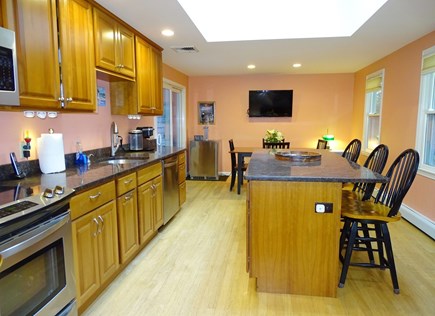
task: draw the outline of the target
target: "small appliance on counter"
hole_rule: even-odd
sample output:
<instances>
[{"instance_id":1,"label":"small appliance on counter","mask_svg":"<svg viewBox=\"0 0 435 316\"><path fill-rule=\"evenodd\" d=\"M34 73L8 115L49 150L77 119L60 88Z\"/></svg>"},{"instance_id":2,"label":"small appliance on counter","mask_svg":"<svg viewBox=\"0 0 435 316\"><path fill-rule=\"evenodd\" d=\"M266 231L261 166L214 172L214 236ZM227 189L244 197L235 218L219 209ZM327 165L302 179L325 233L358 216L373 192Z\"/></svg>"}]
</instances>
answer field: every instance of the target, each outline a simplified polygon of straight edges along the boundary
<instances>
[{"instance_id":1,"label":"small appliance on counter","mask_svg":"<svg viewBox=\"0 0 435 316\"><path fill-rule=\"evenodd\" d=\"M142 131L143 139L143 149L149 151L155 151L157 147L157 143L156 139L151 139L151 138L153 135L154 128L152 127L138 127L135 129Z\"/></svg>"},{"instance_id":2,"label":"small appliance on counter","mask_svg":"<svg viewBox=\"0 0 435 316\"><path fill-rule=\"evenodd\" d=\"M143 139L142 130L137 129L135 130L130 130L129 133L129 142L130 150L133 151L139 151L144 150L144 143Z\"/></svg>"}]
</instances>

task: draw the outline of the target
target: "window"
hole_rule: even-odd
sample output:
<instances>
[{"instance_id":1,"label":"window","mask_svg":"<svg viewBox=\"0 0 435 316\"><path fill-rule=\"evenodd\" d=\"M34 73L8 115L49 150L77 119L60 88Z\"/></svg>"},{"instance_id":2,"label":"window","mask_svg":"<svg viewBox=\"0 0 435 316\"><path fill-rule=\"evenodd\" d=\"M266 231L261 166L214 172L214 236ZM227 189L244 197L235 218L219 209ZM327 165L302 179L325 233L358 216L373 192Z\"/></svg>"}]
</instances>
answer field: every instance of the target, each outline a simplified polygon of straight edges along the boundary
<instances>
[{"instance_id":1,"label":"window","mask_svg":"<svg viewBox=\"0 0 435 316\"><path fill-rule=\"evenodd\" d=\"M435 179L435 46L424 51L422 58L422 66L420 86L419 113L418 111L416 148L419 152L421 156L420 167L420 173L429 177Z\"/></svg>"},{"instance_id":2,"label":"window","mask_svg":"<svg viewBox=\"0 0 435 316\"><path fill-rule=\"evenodd\" d=\"M376 146L380 144L381 115L382 109L383 82L384 74L384 70L382 70L367 76L366 80L365 109L364 121L363 146L363 150L370 153Z\"/></svg>"}]
</instances>

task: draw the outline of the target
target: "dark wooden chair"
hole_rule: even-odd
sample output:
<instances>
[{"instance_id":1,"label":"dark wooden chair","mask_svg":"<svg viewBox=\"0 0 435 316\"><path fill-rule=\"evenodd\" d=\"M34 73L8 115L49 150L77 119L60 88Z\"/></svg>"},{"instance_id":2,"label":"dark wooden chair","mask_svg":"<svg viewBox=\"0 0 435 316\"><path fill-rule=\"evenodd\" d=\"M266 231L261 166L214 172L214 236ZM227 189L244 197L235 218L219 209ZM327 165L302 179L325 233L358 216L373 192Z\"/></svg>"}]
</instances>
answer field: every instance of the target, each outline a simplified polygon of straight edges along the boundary
<instances>
[{"instance_id":1,"label":"dark wooden chair","mask_svg":"<svg viewBox=\"0 0 435 316\"><path fill-rule=\"evenodd\" d=\"M322 139L318 139L317 145L316 149L327 149L328 142L327 141Z\"/></svg>"},{"instance_id":2,"label":"dark wooden chair","mask_svg":"<svg viewBox=\"0 0 435 316\"><path fill-rule=\"evenodd\" d=\"M231 179L230 190L231 192L233 188L235 183L236 176L238 172L238 166L237 162L236 155L235 153L230 153L231 159ZM229 145L230 151L233 151L234 149L234 144L233 139L230 139L229 141ZM243 172L246 171L247 167L247 165L244 161L243 164L242 168ZM243 184L243 180L242 178L242 182Z\"/></svg>"},{"instance_id":3,"label":"dark wooden chair","mask_svg":"<svg viewBox=\"0 0 435 316\"><path fill-rule=\"evenodd\" d=\"M347 274L350 265L374 268L378 266L381 270L389 268L394 291L397 295L400 292L398 282L391 240L388 228L388 223L398 221L401 217L399 211L400 207L405 196L413 182L417 173L419 161L419 153L413 149L407 149L398 156L390 167L386 175L390 180L386 183L382 184L374 200L363 201L342 199L342 215L344 219L344 224L340 239L340 260L343 264L339 282L339 288L344 287ZM351 262L351 259L353 251L362 251L367 253L368 257L368 262L361 262L361 260ZM378 262L376 262L373 253L378 253ZM386 258L384 253L385 248Z\"/></svg>"},{"instance_id":4,"label":"dark wooden chair","mask_svg":"<svg viewBox=\"0 0 435 316\"><path fill-rule=\"evenodd\" d=\"M382 174L388 158L389 150L387 146L383 144L380 144L372 151L366 160L363 166L379 174ZM352 199L367 200L371 198L375 187L375 183L354 183L352 190L343 190L342 197L348 199Z\"/></svg>"},{"instance_id":5,"label":"dark wooden chair","mask_svg":"<svg viewBox=\"0 0 435 316\"><path fill-rule=\"evenodd\" d=\"M343 152L342 157L346 158L349 161L356 163L359 157L361 149L361 141L357 139L353 139L346 147L344 151Z\"/></svg>"},{"instance_id":6,"label":"dark wooden chair","mask_svg":"<svg viewBox=\"0 0 435 316\"><path fill-rule=\"evenodd\" d=\"M263 148L280 149L289 149L290 147L290 142L285 142L284 138L282 141L278 142L266 142L263 138L262 140L262 144Z\"/></svg>"}]
</instances>

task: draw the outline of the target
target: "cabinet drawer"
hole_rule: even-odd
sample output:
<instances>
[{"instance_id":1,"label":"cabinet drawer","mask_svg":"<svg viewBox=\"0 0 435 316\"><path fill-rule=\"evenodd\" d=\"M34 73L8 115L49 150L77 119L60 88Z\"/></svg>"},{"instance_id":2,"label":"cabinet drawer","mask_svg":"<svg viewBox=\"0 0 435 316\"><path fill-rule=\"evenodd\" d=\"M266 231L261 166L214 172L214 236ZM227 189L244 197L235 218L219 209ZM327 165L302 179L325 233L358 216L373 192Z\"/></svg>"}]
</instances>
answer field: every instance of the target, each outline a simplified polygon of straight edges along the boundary
<instances>
[{"instance_id":1,"label":"cabinet drawer","mask_svg":"<svg viewBox=\"0 0 435 316\"><path fill-rule=\"evenodd\" d=\"M71 214L72 220L79 217L100 206L114 199L116 195L115 194L115 185L114 180L105 184L96 187L91 189L72 197L70 204Z\"/></svg>"},{"instance_id":2,"label":"cabinet drawer","mask_svg":"<svg viewBox=\"0 0 435 316\"><path fill-rule=\"evenodd\" d=\"M178 182L179 184L185 181L186 179L186 168L185 163L181 163L183 164L179 164L178 169Z\"/></svg>"},{"instance_id":3,"label":"cabinet drawer","mask_svg":"<svg viewBox=\"0 0 435 316\"><path fill-rule=\"evenodd\" d=\"M119 196L135 188L136 188L136 173L132 173L127 175L120 178L116 179L116 186L117 196Z\"/></svg>"},{"instance_id":4,"label":"cabinet drawer","mask_svg":"<svg viewBox=\"0 0 435 316\"><path fill-rule=\"evenodd\" d=\"M162 174L162 166L160 162L153 165L145 167L137 172L138 185L142 184Z\"/></svg>"},{"instance_id":5,"label":"cabinet drawer","mask_svg":"<svg viewBox=\"0 0 435 316\"><path fill-rule=\"evenodd\" d=\"M186 157L186 153L184 152L183 152L179 154L178 157L178 163L180 164L184 163L185 164Z\"/></svg>"}]
</instances>

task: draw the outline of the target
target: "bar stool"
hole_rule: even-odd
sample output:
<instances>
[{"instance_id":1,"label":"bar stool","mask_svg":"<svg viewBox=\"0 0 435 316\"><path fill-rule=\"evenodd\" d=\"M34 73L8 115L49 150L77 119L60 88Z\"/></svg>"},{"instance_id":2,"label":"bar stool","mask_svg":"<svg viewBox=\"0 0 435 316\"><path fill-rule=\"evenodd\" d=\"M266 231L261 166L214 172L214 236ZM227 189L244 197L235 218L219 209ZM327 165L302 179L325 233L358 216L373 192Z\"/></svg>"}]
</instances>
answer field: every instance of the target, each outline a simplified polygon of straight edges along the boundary
<instances>
[{"instance_id":1,"label":"bar stool","mask_svg":"<svg viewBox=\"0 0 435 316\"><path fill-rule=\"evenodd\" d=\"M353 139L346 147L342 154L342 157L346 158L349 161L356 163L359 157L361 148L361 141L358 139Z\"/></svg>"},{"instance_id":2,"label":"bar stool","mask_svg":"<svg viewBox=\"0 0 435 316\"><path fill-rule=\"evenodd\" d=\"M344 219L344 224L340 239L340 251L339 256L340 260L343 264L338 287L343 288L344 286L349 266L353 265L365 267L377 267L381 269L389 268L395 294L400 293L391 241L387 223L399 221L401 217L399 211L401 205L404 198L415 178L418 168L419 160L419 156L418 152L412 149L407 149L398 156L389 169L386 175L390 180L386 183L382 184L374 200L361 201L359 200L342 200L342 216ZM368 253L369 262L351 262L352 251L363 251ZM375 262L373 252L377 252L379 263ZM370 232L374 233L375 236L370 236ZM377 248L371 246L373 242ZM384 253L384 248L385 246L386 259Z\"/></svg>"}]
</instances>

